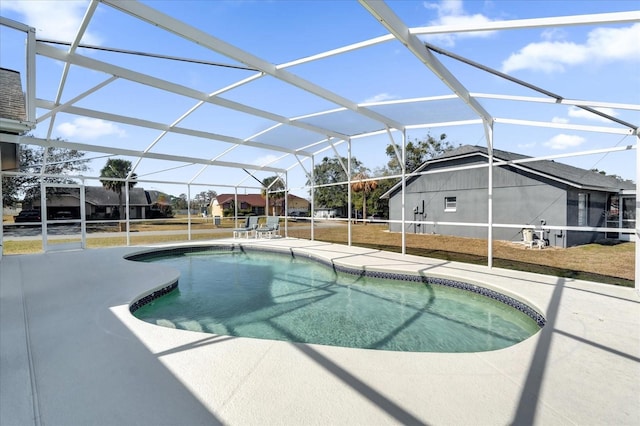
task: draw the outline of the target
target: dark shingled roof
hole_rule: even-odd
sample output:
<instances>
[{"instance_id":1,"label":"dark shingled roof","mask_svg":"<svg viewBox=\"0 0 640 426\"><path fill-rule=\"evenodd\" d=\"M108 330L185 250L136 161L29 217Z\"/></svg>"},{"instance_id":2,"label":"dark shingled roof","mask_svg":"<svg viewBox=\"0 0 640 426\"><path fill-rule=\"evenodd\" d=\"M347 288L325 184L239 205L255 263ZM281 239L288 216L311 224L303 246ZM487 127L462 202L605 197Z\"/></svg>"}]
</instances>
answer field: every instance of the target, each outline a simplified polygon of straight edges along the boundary
<instances>
[{"instance_id":1,"label":"dark shingled roof","mask_svg":"<svg viewBox=\"0 0 640 426\"><path fill-rule=\"evenodd\" d=\"M118 206L119 202L117 193L106 189L102 187L87 186L85 189L85 198L86 202L94 205L111 206ZM147 197L147 192L142 188L130 188L129 193L130 198L129 205L132 206L146 206L151 204L153 200L149 200ZM123 205L124 203L124 193L125 189L123 187Z\"/></svg>"},{"instance_id":2,"label":"dark shingled roof","mask_svg":"<svg viewBox=\"0 0 640 426\"><path fill-rule=\"evenodd\" d=\"M552 179L561 180L569 183L576 187L586 187L608 191L618 191L624 189L635 189L635 184L630 181L622 181L612 176L603 175L597 172L576 167L550 160L540 160L519 164L519 167L544 175ZM463 145L422 164L415 172L423 171L433 164L448 159L476 156L488 157L488 148L481 146ZM531 158L532 157L506 151L493 149L494 160L510 161ZM401 183L397 183L380 198L387 198L399 189ZM418 177L414 176L406 180L411 181Z\"/></svg>"},{"instance_id":3,"label":"dark shingled roof","mask_svg":"<svg viewBox=\"0 0 640 426\"><path fill-rule=\"evenodd\" d=\"M0 117L7 119L19 121L26 121L26 114L25 99L23 91L19 72L0 67Z\"/></svg>"},{"instance_id":4,"label":"dark shingled roof","mask_svg":"<svg viewBox=\"0 0 640 426\"><path fill-rule=\"evenodd\" d=\"M635 184L629 181L621 181L612 176L603 175L597 172L572 166L551 160L541 160L521 164L520 166L549 176L555 178L571 182L577 186L583 186L607 189L635 189ZM488 158L488 151L486 147L478 146L464 145L442 155L434 160L463 156L476 153L481 154ZM493 149L494 159L508 161L532 158L532 157L501 150ZM428 161L417 170L424 169L430 162Z\"/></svg>"},{"instance_id":5,"label":"dark shingled roof","mask_svg":"<svg viewBox=\"0 0 640 426\"><path fill-rule=\"evenodd\" d=\"M255 207L265 207L266 203L266 199L260 194L238 194L238 203L246 202L248 204ZM216 198L220 206L226 203L233 202L235 198L235 194L217 194ZM289 194L288 199L289 201L297 199L304 199L293 194Z\"/></svg>"}]
</instances>

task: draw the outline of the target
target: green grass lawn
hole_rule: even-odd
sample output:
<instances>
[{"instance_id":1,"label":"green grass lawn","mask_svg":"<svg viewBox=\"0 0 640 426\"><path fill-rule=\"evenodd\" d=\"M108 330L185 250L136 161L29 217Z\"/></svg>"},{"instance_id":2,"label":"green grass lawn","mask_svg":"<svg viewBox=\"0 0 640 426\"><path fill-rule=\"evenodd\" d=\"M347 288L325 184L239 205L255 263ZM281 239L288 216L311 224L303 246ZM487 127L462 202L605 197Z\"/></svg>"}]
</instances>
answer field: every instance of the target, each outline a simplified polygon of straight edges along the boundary
<instances>
[{"instance_id":1,"label":"green grass lawn","mask_svg":"<svg viewBox=\"0 0 640 426\"><path fill-rule=\"evenodd\" d=\"M635 274L635 243L605 244L591 244L564 249L552 248L541 250L526 249L521 245L503 241L493 241L493 265L497 267L538 273L555 276L593 281L633 287ZM483 265L487 264L487 240L434 235L406 234L407 254ZM164 223L140 223L132 224L130 236L131 245L144 245L187 241L187 227L185 221L177 220ZM387 232L386 225L357 225L352 226L352 245L394 252L401 252L401 234ZM215 228L210 220L206 223L198 218L192 224L192 240L206 240L232 237L233 220L224 221L221 227ZM342 244L347 244L347 226L343 223L336 223L331 226L318 226L314 231L314 239ZM3 254L8 255L42 252L42 240L30 240L5 240ZM87 248L126 246L126 237L121 233L114 233L113 237L107 236L97 237L87 234ZM295 222L287 224L290 237L309 239L311 234L309 222ZM157 236L144 231L179 231L177 234L164 233ZM79 240L75 238L71 240L56 240L55 244Z\"/></svg>"}]
</instances>

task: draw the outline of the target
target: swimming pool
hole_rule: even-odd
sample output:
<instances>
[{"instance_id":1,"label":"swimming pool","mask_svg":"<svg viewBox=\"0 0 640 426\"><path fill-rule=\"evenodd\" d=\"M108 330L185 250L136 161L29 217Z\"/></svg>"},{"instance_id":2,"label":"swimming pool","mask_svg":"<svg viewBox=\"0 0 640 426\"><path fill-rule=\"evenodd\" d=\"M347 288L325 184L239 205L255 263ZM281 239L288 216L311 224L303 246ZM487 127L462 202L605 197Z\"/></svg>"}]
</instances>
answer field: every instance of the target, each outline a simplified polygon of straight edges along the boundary
<instances>
[{"instance_id":1,"label":"swimming pool","mask_svg":"<svg viewBox=\"0 0 640 426\"><path fill-rule=\"evenodd\" d=\"M422 352L475 352L501 349L521 342L539 331L545 319L524 304L486 289L478 288L473 292L460 289L446 280L407 276L393 280L369 276L353 270L342 272L313 259L288 254L260 251L234 250L190 249L138 255L137 260L161 263L180 270L179 287L171 288L133 304L131 310L137 318L161 326L225 335L369 349ZM514 306L504 303L505 297Z\"/></svg>"}]
</instances>

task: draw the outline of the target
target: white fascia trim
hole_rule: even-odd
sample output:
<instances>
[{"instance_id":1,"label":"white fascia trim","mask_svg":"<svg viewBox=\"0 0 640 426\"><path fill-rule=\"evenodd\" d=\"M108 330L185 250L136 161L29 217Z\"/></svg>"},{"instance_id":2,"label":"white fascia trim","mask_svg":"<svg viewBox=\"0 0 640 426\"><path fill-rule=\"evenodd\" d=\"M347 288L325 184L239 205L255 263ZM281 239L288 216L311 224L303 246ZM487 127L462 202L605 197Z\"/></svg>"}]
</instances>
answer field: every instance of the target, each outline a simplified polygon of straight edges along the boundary
<instances>
[{"instance_id":1,"label":"white fascia trim","mask_svg":"<svg viewBox=\"0 0 640 426\"><path fill-rule=\"evenodd\" d=\"M0 117L0 128L2 131L6 131L18 133L22 133L27 132L35 128L37 124L30 122L9 119Z\"/></svg>"},{"instance_id":2,"label":"white fascia trim","mask_svg":"<svg viewBox=\"0 0 640 426\"><path fill-rule=\"evenodd\" d=\"M493 165L494 167L509 166L558 182L578 189L600 191L618 192L620 188L602 187L598 187L585 185L550 175L546 173L535 170L526 166L526 163L537 161L547 161L546 158L539 157L537 158L531 158L508 161L496 158ZM490 158L485 153L478 153L486 158Z\"/></svg>"}]
</instances>

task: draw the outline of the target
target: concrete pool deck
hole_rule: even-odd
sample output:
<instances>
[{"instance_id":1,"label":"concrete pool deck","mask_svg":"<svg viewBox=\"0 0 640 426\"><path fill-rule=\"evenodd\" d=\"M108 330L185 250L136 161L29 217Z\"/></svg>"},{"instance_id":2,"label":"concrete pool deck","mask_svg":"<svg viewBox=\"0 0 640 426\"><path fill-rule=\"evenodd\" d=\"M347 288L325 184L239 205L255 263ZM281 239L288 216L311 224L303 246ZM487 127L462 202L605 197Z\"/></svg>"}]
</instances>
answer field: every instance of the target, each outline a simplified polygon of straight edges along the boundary
<instances>
[{"instance_id":1,"label":"concrete pool deck","mask_svg":"<svg viewBox=\"0 0 640 426\"><path fill-rule=\"evenodd\" d=\"M0 425L215 425L371 425L394 424L464 425L636 425L640 424L640 297L635 289L418 257L312 241L283 238L270 240L212 240L207 243L278 248L321 257L338 264L375 270L443 276L484 285L527 302L546 316L547 324L538 334L521 343L499 351L456 354L387 352L230 337L164 328L139 321L129 313L128 304L152 289L175 280L178 273L160 265L123 260L123 256L149 247L125 247L2 257L0 261Z\"/></svg>"}]
</instances>

